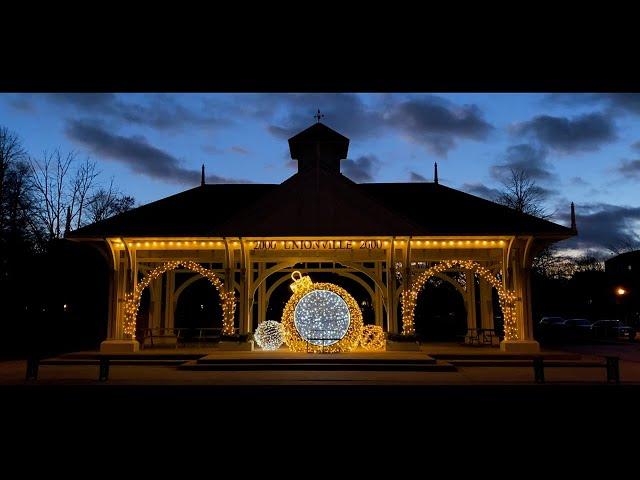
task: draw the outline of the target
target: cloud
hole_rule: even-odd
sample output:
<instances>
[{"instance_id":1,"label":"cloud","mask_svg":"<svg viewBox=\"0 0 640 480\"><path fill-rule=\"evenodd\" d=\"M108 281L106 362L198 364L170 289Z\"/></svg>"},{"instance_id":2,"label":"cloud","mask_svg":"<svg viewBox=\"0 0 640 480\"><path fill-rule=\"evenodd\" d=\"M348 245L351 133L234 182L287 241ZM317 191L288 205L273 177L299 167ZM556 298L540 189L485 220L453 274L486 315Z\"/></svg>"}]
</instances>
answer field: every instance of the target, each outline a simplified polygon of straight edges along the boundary
<instances>
[{"instance_id":1,"label":"cloud","mask_svg":"<svg viewBox=\"0 0 640 480\"><path fill-rule=\"evenodd\" d=\"M495 201L499 197L501 193L499 189L488 187L481 183L464 183L461 188L464 191L477 196L484 198L488 200Z\"/></svg>"},{"instance_id":2,"label":"cloud","mask_svg":"<svg viewBox=\"0 0 640 480\"><path fill-rule=\"evenodd\" d=\"M622 160L617 170L621 174L628 177L640 178L640 158L635 160L629 160L631 161Z\"/></svg>"},{"instance_id":3,"label":"cloud","mask_svg":"<svg viewBox=\"0 0 640 480\"><path fill-rule=\"evenodd\" d=\"M18 94L10 97L8 101L8 105L18 111L25 113L35 113L36 109L30 94Z\"/></svg>"},{"instance_id":4,"label":"cloud","mask_svg":"<svg viewBox=\"0 0 640 480\"><path fill-rule=\"evenodd\" d=\"M222 149L213 145L204 145L201 147L203 151L209 154L215 155L219 155L224 154L224 149Z\"/></svg>"},{"instance_id":5,"label":"cloud","mask_svg":"<svg viewBox=\"0 0 640 480\"><path fill-rule=\"evenodd\" d=\"M373 176L378 170L380 166L380 161L373 155L365 155L367 156L362 156L354 160L350 159L342 160L341 165L341 170L344 175L356 182L369 182L373 180Z\"/></svg>"},{"instance_id":6,"label":"cloud","mask_svg":"<svg viewBox=\"0 0 640 480\"><path fill-rule=\"evenodd\" d=\"M554 103L570 107L578 105L596 106L604 108L613 113L619 113L623 114L627 113L636 114L640 114L640 93L557 93L544 96L544 101L548 103Z\"/></svg>"},{"instance_id":7,"label":"cloud","mask_svg":"<svg viewBox=\"0 0 640 480\"><path fill-rule=\"evenodd\" d=\"M389 96L381 97L376 105L366 104L358 94L299 94L295 95L268 95L260 97L256 100L264 105L256 114L271 119L267 129L273 135L286 140L309 126L313 121L313 115L319 108L325 116L321 121L351 139L374 137L384 130L389 130L398 132L410 140L426 146L429 150L440 156L445 156L456 144L458 139L485 140L494 127L484 120L480 109L474 105L459 106L437 96L427 95L397 101Z\"/></svg>"},{"instance_id":8,"label":"cloud","mask_svg":"<svg viewBox=\"0 0 640 480\"><path fill-rule=\"evenodd\" d=\"M636 244L640 239L640 207L633 207L600 203L595 204L576 205L576 220L578 232L577 238L562 242L558 247L565 248L596 249L604 251L612 246L630 244ZM569 210L565 208L561 218L567 226L570 222L570 215Z\"/></svg>"},{"instance_id":9,"label":"cloud","mask_svg":"<svg viewBox=\"0 0 640 480\"><path fill-rule=\"evenodd\" d=\"M410 182L426 182L428 181L426 177L413 171L410 171Z\"/></svg>"},{"instance_id":10,"label":"cloud","mask_svg":"<svg viewBox=\"0 0 640 480\"><path fill-rule=\"evenodd\" d=\"M65 132L67 137L74 142L80 144L96 155L124 164L134 172L165 181L175 183L197 185L200 180L200 171L183 168L176 157L158 148L151 145L142 137L136 136L128 137L111 134L98 125L76 121L69 121ZM214 175L209 175L206 180L212 183L232 183L235 181Z\"/></svg>"},{"instance_id":11,"label":"cloud","mask_svg":"<svg viewBox=\"0 0 640 480\"><path fill-rule=\"evenodd\" d=\"M581 177L577 176L570 178L570 183L575 186L584 187L588 187L590 184Z\"/></svg>"},{"instance_id":12,"label":"cloud","mask_svg":"<svg viewBox=\"0 0 640 480\"><path fill-rule=\"evenodd\" d=\"M532 120L516 124L513 129L515 133L524 136L530 136L542 144L562 153L573 153L581 151L589 151L598 150L602 145L613 141L617 139L615 124L610 116L597 112L569 118L544 115L536 116Z\"/></svg>"},{"instance_id":13,"label":"cloud","mask_svg":"<svg viewBox=\"0 0 640 480\"><path fill-rule=\"evenodd\" d=\"M250 152L246 149L240 146L233 146L229 149L233 152L243 155L248 155Z\"/></svg>"},{"instance_id":14,"label":"cloud","mask_svg":"<svg viewBox=\"0 0 640 480\"><path fill-rule=\"evenodd\" d=\"M253 110L255 115L266 119L271 123L267 128L270 133L280 138L287 139L310 126L315 121L313 115L320 109L323 115L322 122L349 138L366 138L376 135L384 125L381 109L368 107L359 95L350 93L346 94L265 94L252 98L253 103L261 104L262 108Z\"/></svg>"},{"instance_id":15,"label":"cloud","mask_svg":"<svg viewBox=\"0 0 640 480\"><path fill-rule=\"evenodd\" d=\"M640 152L640 141L636 141L638 142L634 142L631 146L632 149Z\"/></svg>"},{"instance_id":16,"label":"cloud","mask_svg":"<svg viewBox=\"0 0 640 480\"><path fill-rule=\"evenodd\" d=\"M462 138L476 140L485 140L494 127L484 120L478 107L474 105L457 106L438 97L432 96L427 96L408 100L392 106L390 111L384 117L390 125L398 129L412 140L425 145L434 153L440 156L446 156L448 151L456 146L456 139Z\"/></svg>"},{"instance_id":17,"label":"cloud","mask_svg":"<svg viewBox=\"0 0 640 480\"><path fill-rule=\"evenodd\" d=\"M231 122L214 114L212 109L188 107L176 100L181 96L172 96L161 94L147 95L136 97L137 102L125 101L115 93L57 93L45 95L48 100L58 105L72 108L78 112L96 117L110 117L122 123L135 124L146 126L165 131L179 131L189 127L216 127L229 125Z\"/></svg>"},{"instance_id":18,"label":"cloud","mask_svg":"<svg viewBox=\"0 0 640 480\"><path fill-rule=\"evenodd\" d=\"M538 148L528 144L520 144L507 147L504 157L504 163L493 165L490 170L491 177L503 182L511 176L511 170L521 170L526 172L532 180L552 180L551 165L546 161L547 151L545 148Z\"/></svg>"}]
</instances>

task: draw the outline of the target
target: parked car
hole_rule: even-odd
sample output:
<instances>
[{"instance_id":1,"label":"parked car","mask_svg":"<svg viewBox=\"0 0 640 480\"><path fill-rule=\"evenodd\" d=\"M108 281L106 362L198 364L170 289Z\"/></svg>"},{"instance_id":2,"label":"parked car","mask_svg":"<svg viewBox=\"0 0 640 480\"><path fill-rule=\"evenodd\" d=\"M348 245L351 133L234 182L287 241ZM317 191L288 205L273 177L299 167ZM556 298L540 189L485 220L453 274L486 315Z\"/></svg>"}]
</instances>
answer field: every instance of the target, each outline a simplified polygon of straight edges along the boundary
<instances>
[{"instance_id":1,"label":"parked car","mask_svg":"<svg viewBox=\"0 0 640 480\"><path fill-rule=\"evenodd\" d=\"M538 333L541 340L555 340L559 339L561 335L560 335L563 328L565 319L563 317L555 316L549 316L547 317L542 317L538 325Z\"/></svg>"},{"instance_id":2,"label":"parked car","mask_svg":"<svg viewBox=\"0 0 640 480\"><path fill-rule=\"evenodd\" d=\"M599 320L593 323L591 327L593 338L598 339L623 339L631 341L635 339L636 332L633 328L623 324L618 320L605 319L607 320Z\"/></svg>"},{"instance_id":3,"label":"parked car","mask_svg":"<svg viewBox=\"0 0 640 480\"><path fill-rule=\"evenodd\" d=\"M564 323L565 319L563 317L555 316L552 316L548 317L542 317L539 323L539 327L542 328L552 327L556 327L563 323Z\"/></svg>"},{"instance_id":4,"label":"parked car","mask_svg":"<svg viewBox=\"0 0 640 480\"><path fill-rule=\"evenodd\" d=\"M592 337L592 325L590 321L586 319L568 319L563 322L563 337L568 341L582 341Z\"/></svg>"}]
</instances>

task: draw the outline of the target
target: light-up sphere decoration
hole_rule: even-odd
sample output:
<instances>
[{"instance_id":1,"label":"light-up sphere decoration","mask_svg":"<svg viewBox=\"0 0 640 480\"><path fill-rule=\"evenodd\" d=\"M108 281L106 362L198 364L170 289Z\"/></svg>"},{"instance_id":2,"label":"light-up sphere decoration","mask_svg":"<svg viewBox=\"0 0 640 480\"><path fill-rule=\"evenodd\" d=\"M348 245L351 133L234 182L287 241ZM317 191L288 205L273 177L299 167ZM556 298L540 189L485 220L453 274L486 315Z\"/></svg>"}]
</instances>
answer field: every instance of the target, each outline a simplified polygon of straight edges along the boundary
<instances>
[{"instance_id":1,"label":"light-up sphere decoration","mask_svg":"<svg viewBox=\"0 0 640 480\"><path fill-rule=\"evenodd\" d=\"M304 295L297 303L294 310L294 323L297 330L304 339L315 345L326 346L334 344L344 337L350 324L350 313L346 302L337 294L328 290L312 290Z\"/></svg>"},{"instance_id":2,"label":"light-up sphere decoration","mask_svg":"<svg viewBox=\"0 0 640 480\"><path fill-rule=\"evenodd\" d=\"M279 349L284 342L284 337L281 322L270 320L263 322L259 325L254 333L254 339L260 348L271 351Z\"/></svg>"},{"instance_id":3,"label":"light-up sphere decoration","mask_svg":"<svg viewBox=\"0 0 640 480\"><path fill-rule=\"evenodd\" d=\"M295 272L291 275L295 282L291 286L294 293L285 306L282 319L285 343L294 351L323 352L344 352L353 350L359 346L363 323L361 311L355 299L344 289L332 283L313 283L308 276L302 276L299 272Z\"/></svg>"},{"instance_id":4,"label":"light-up sphere decoration","mask_svg":"<svg viewBox=\"0 0 640 480\"><path fill-rule=\"evenodd\" d=\"M383 331L382 327L375 325L365 325L362 330L362 334L360 344L363 349L370 351L381 351L385 350L386 343L384 331Z\"/></svg>"}]
</instances>

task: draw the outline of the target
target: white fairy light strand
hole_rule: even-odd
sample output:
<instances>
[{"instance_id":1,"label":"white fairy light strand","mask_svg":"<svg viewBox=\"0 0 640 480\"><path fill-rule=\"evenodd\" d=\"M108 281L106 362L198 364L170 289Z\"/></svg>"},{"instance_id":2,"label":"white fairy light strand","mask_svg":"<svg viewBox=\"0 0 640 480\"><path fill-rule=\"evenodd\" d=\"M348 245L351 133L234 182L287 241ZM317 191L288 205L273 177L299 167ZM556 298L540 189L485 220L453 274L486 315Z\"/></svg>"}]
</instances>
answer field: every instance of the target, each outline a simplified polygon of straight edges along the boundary
<instances>
[{"instance_id":1,"label":"white fairy light strand","mask_svg":"<svg viewBox=\"0 0 640 480\"><path fill-rule=\"evenodd\" d=\"M282 326L279 322L271 320L261 322L254 333L254 338L259 347L264 350L273 351L279 349L284 342L284 336Z\"/></svg>"},{"instance_id":2,"label":"white fairy light strand","mask_svg":"<svg viewBox=\"0 0 640 480\"><path fill-rule=\"evenodd\" d=\"M516 340L518 336L516 305L516 296L514 292L505 289L500 280L490 271L476 262L468 260L446 260L435 265L423 272L414 279L407 291L402 293L402 311L403 335L415 335L415 329L414 316L418 295L429 278L436 274L444 272L453 268L461 268L473 271L498 291L499 304L503 314L505 340Z\"/></svg>"},{"instance_id":3,"label":"white fairy light strand","mask_svg":"<svg viewBox=\"0 0 640 480\"><path fill-rule=\"evenodd\" d=\"M367 325L363 327L360 344L363 349L370 351L381 351L385 350L386 342L385 335L382 327L377 325Z\"/></svg>"},{"instance_id":4,"label":"white fairy light strand","mask_svg":"<svg viewBox=\"0 0 640 480\"><path fill-rule=\"evenodd\" d=\"M285 342L290 350L301 352L305 351L321 353L347 352L356 349L360 342L363 323L361 310L353 297L343 288L331 283L313 283L308 276L301 276L298 272L293 272L292 277L295 281L291 286L294 293L285 306L282 318L282 324ZM346 331L339 341L331 344L317 345L305 340L296 327L295 322L295 310L300 300L311 291L329 291L340 297L346 304L349 311L350 322Z\"/></svg>"},{"instance_id":5,"label":"white fairy light strand","mask_svg":"<svg viewBox=\"0 0 640 480\"><path fill-rule=\"evenodd\" d=\"M236 301L234 291L226 292L223 281L211 270L205 268L193 261L170 261L155 268L148 273L136 286L133 292L125 293L125 302L124 333L132 338L135 338L137 316L143 291L149 286L152 281L162 276L165 272L177 269L182 266L201 275L209 280L216 288L220 297L223 314L223 335L234 335L234 324Z\"/></svg>"}]
</instances>

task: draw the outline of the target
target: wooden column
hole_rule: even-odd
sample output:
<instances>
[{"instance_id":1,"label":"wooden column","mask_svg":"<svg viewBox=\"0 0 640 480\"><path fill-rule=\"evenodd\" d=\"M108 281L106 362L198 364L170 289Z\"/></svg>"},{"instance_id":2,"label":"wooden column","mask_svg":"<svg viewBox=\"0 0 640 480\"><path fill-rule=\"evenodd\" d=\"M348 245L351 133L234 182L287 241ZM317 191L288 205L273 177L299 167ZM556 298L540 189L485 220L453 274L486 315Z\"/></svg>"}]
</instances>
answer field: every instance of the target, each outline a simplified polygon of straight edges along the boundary
<instances>
[{"instance_id":1,"label":"wooden column","mask_svg":"<svg viewBox=\"0 0 640 480\"><path fill-rule=\"evenodd\" d=\"M261 282L257 290L258 316L258 322L261 323L267 320L266 315L267 306L266 303L266 279ZM258 262L258 278L261 278L264 272L264 262Z\"/></svg>"},{"instance_id":2,"label":"wooden column","mask_svg":"<svg viewBox=\"0 0 640 480\"><path fill-rule=\"evenodd\" d=\"M389 248L387 249L386 266L387 305L387 329L389 333L397 333L398 329L397 325L396 316L397 305L395 301L396 284L395 271L395 238L391 238Z\"/></svg>"},{"instance_id":3,"label":"wooden column","mask_svg":"<svg viewBox=\"0 0 640 480\"><path fill-rule=\"evenodd\" d=\"M378 282L382 283L382 262L375 262L375 272L374 274L377 281L374 285L374 306L375 324L383 328L384 328L383 301L383 296L382 291L378 285Z\"/></svg>"},{"instance_id":4,"label":"wooden column","mask_svg":"<svg viewBox=\"0 0 640 480\"><path fill-rule=\"evenodd\" d=\"M175 270L171 270L166 272L165 298L164 309L163 327L168 328L174 328L175 300Z\"/></svg>"},{"instance_id":5,"label":"wooden column","mask_svg":"<svg viewBox=\"0 0 640 480\"><path fill-rule=\"evenodd\" d=\"M493 307L492 292L492 288L490 284L482 279L480 279L479 287L480 287L481 322L481 328L486 329L490 329L494 328Z\"/></svg>"},{"instance_id":6,"label":"wooden column","mask_svg":"<svg viewBox=\"0 0 640 480\"><path fill-rule=\"evenodd\" d=\"M150 298L151 301L150 306L150 315L149 328L157 328L161 327L162 319L162 277L159 277L150 284L151 293Z\"/></svg>"},{"instance_id":7,"label":"wooden column","mask_svg":"<svg viewBox=\"0 0 640 480\"><path fill-rule=\"evenodd\" d=\"M467 319L467 324L468 328L477 328L476 302L475 287L475 277L473 271L468 270L465 271L466 285L466 295Z\"/></svg>"}]
</instances>

